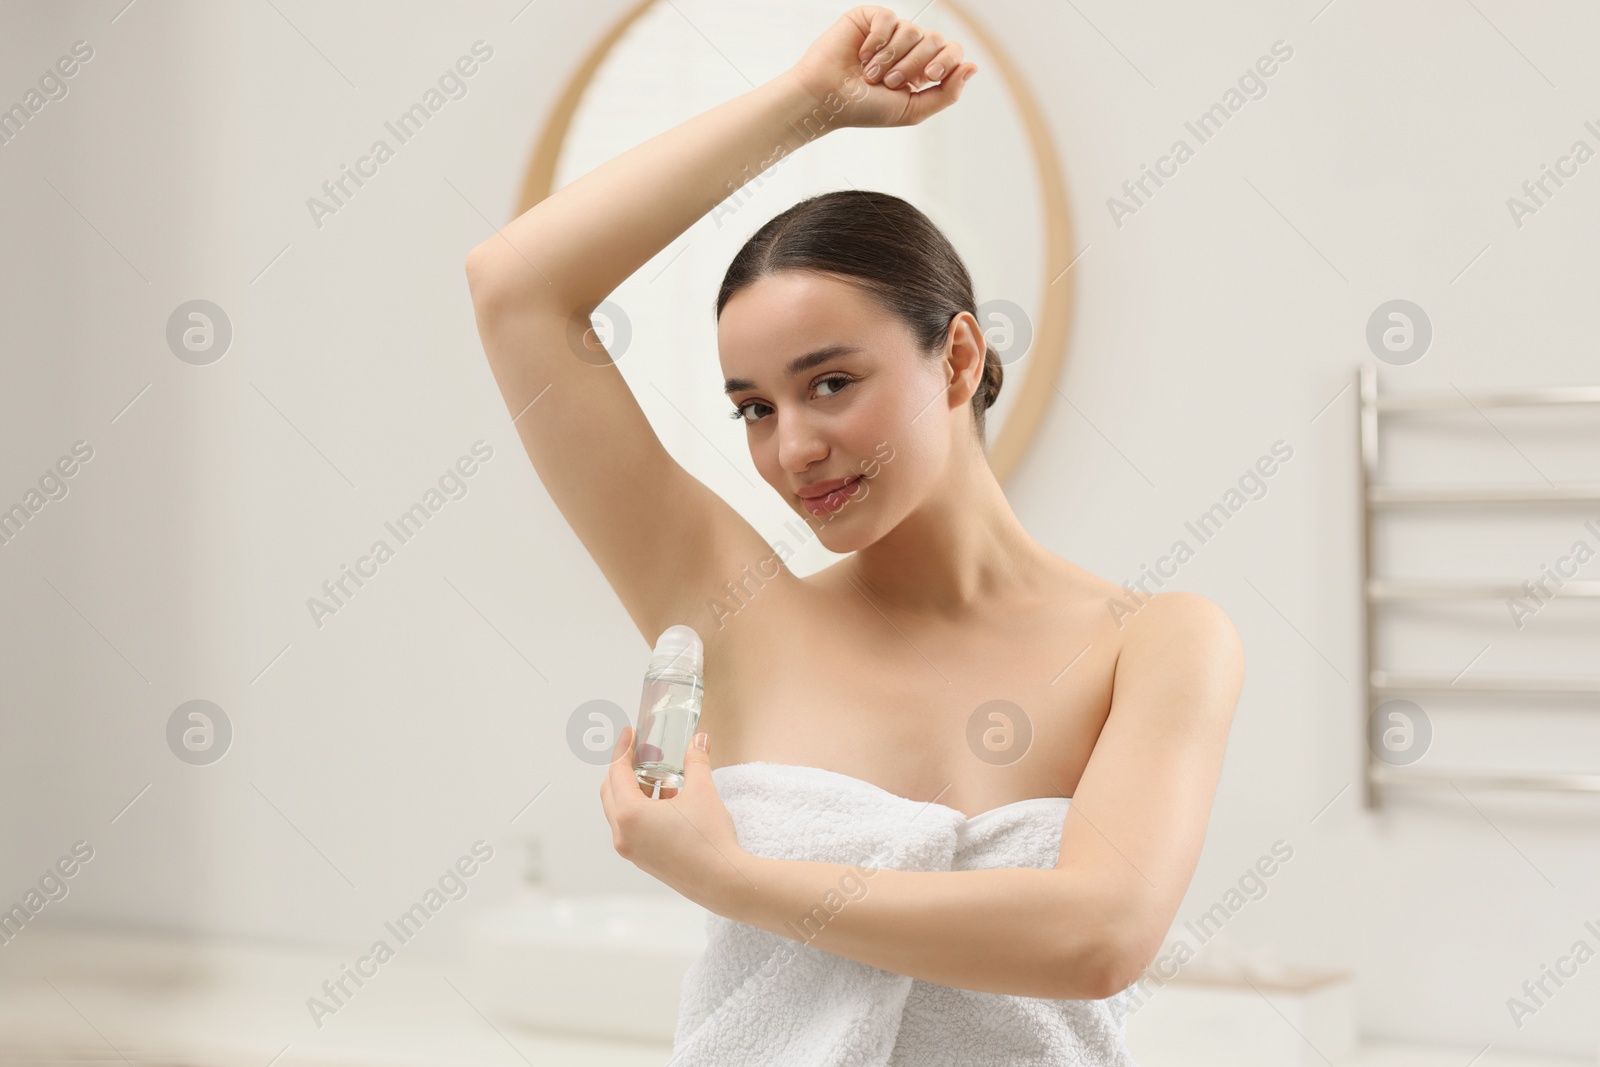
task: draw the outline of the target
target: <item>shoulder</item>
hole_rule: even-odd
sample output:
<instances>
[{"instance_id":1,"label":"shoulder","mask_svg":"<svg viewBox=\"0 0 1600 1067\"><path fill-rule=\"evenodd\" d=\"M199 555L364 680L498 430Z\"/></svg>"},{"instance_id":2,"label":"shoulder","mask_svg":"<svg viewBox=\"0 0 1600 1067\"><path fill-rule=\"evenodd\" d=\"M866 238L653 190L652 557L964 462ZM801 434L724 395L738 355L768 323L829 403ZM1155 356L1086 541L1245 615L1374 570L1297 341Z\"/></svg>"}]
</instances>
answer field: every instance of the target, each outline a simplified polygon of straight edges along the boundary
<instances>
[{"instance_id":1,"label":"shoulder","mask_svg":"<svg viewBox=\"0 0 1600 1067\"><path fill-rule=\"evenodd\" d=\"M1127 628L1129 640L1145 642L1186 637L1210 642L1220 646L1239 645L1239 638L1233 622L1223 609L1211 600L1199 594L1185 591L1170 591L1147 597L1128 620Z\"/></svg>"},{"instance_id":2,"label":"shoulder","mask_svg":"<svg viewBox=\"0 0 1600 1067\"><path fill-rule=\"evenodd\" d=\"M1235 626L1224 610L1210 599L1192 592L1170 591L1147 597L1125 621L1116 670L1117 684L1211 694L1230 710L1242 684L1244 665L1243 645Z\"/></svg>"},{"instance_id":3,"label":"shoulder","mask_svg":"<svg viewBox=\"0 0 1600 1067\"><path fill-rule=\"evenodd\" d=\"M1181 637L1211 642L1218 648L1239 644L1237 632L1231 620L1221 607L1200 594L1183 591L1158 592L1153 594L1134 592L1059 557L1051 556L1061 575L1058 590L1062 598L1072 606L1094 609L1117 630L1120 643L1125 647L1131 642L1149 644Z\"/></svg>"}]
</instances>

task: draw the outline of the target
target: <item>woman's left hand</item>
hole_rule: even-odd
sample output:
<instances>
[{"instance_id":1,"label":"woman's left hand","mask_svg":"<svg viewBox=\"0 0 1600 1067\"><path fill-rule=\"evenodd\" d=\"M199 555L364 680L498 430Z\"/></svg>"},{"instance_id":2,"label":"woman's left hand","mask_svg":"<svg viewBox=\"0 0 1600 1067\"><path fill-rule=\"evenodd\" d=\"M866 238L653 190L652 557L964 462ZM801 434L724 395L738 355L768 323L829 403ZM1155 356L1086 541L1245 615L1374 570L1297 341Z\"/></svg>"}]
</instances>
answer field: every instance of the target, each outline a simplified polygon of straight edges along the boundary
<instances>
[{"instance_id":1,"label":"woman's left hand","mask_svg":"<svg viewBox=\"0 0 1600 1067\"><path fill-rule=\"evenodd\" d=\"M613 833L613 844L618 854L689 899L721 915L735 898L752 888L743 871L748 855L740 848L731 815L721 801L712 778L708 752L691 744L684 756L685 783L681 789L652 800L635 777L632 764L634 728L629 725L617 741L607 775L600 788L602 804Z\"/></svg>"}]
</instances>

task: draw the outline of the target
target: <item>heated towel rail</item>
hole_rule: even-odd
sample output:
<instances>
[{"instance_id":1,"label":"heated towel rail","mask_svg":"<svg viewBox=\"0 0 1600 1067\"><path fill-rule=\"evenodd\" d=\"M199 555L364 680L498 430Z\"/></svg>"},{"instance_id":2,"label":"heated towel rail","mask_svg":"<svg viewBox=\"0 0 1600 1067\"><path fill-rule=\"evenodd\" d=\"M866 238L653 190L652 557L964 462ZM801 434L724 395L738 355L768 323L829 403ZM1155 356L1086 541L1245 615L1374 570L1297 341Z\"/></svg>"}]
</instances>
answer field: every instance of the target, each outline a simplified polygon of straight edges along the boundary
<instances>
[{"instance_id":1,"label":"heated towel rail","mask_svg":"<svg viewBox=\"0 0 1600 1067\"><path fill-rule=\"evenodd\" d=\"M1374 530L1378 516L1389 509L1458 505L1536 505L1600 503L1600 484L1556 487L1404 487L1379 483L1380 417L1455 410L1470 414L1485 408L1600 406L1600 387L1546 388L1470 393L1453 390L1379 393L1375 366L1364 363L1358 372L1361 523L1360 557L1364 605L1362 650L1366 700L1362 726L1366 756L1364 803L1369 809L1381 806L1384 786L1450 786L1564 792L1600 793L1600 773L1509 772L1479 769L1443 769L1394 766L1379 757L1367 732L1380 703L1402 693L1468 692L1600 695L1600 676L1479 676L1455 678L1377 668L1377 627L1381 606L1388 602L1499 599L1524 595L1523 587L1514 583L1403 580L1375 575L1373 559ZM1600 580L1572 579L1553 592L1560 597L1600 599Z\"/></svg>"}]
</instances>

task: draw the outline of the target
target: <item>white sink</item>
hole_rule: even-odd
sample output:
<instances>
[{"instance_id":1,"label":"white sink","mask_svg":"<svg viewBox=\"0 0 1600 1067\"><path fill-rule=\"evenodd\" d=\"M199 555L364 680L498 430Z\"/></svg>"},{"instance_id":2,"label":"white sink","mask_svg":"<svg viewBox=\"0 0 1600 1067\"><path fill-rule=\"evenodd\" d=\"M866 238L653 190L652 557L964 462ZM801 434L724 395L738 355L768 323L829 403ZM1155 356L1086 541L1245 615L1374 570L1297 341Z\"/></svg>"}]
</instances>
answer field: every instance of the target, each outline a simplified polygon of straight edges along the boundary
<instances>
[{"instance_id":1,"label":"white sink","mask_svg":"<svg viewBox=\"0 0 1600 1067\"><path fill-rule=\"evenodd\" d=\"M687 968L704 951L706 910L682 898L636 895L550 896L527 893L515 903L486 917L469 933L469 951L479 990L492 997L492 1011L501 1019L546 1032L671 1042L675 1028L681 984Z\"/></svg>"}]
</instances>

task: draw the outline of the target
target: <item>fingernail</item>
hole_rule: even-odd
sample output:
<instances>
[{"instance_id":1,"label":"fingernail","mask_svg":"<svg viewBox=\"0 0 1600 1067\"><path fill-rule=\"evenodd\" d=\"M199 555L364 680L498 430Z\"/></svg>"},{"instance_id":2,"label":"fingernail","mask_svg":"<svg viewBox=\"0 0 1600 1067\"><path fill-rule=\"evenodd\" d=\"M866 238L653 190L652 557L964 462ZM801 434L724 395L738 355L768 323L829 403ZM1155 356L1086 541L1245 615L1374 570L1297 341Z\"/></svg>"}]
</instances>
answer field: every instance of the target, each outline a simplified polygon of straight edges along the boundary
<instances>
[{"instance_id":1,"label":"fingernail","mask_svg":"<svg viewBox=\"0 0 1600 1067\"><path fill-rule=\"evenodd\" d=\"M881 67L875 64L867 69L865 75L866 79L870 81L876 79Z\"/></svg>"},{"instance_id":2,"label":"fingernail","mask_svg":"<svg viewBox=\"0 0 1600 1067\"><path fill-rule=\"evenodd\" d=\"M936 79L941 78L946 71L942 64L934 63L927 68L927 72L931 78Z\"/></svg>"},{"instance_id":3,"label":"fingernail","mask_svg":"<svg viewBox=\"0 0 1600 1067\"><path fill-rule=\"evenodd\" d=\"M708 735L704 731L696 734L694 740L694 744L696 748L702 751L707 751L708 747Z\"/></svg>"},{"instance_id":4,"label":"fingernail","mask_svg":"<svg viewBox=\"0 0 1600 1067\"><path fill-rule=\"evenodd\" d=\"M892 88L897 88L903 80L903 75L897 71L889 74L884 81L885 86Z\"/></svg>"}]
</instances>

